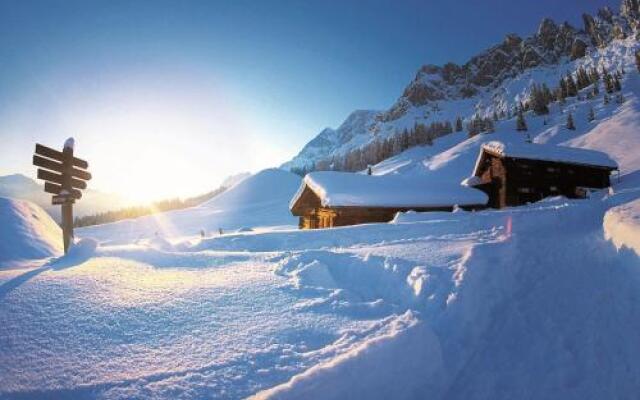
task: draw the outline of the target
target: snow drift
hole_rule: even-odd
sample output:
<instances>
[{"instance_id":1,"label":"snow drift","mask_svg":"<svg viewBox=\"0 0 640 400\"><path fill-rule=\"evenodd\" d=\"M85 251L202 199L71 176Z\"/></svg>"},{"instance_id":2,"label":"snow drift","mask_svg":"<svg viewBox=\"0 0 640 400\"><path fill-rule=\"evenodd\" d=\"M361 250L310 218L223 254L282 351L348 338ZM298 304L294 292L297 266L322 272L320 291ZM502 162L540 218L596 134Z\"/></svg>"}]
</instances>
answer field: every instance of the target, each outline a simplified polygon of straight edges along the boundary
<instances>
[{"instance_id":1,"label":"snow drift","mask_svg":"<svg viewBox=\"0 0 640 400\"><path fill-rule=\"evenodd\" d=\"M613 242L617 248L627 247L633 250L640 256L640 199L635 201L613 208L606 213L604 220L605 237Z\"/></svg>"},{"instance_id":2,"label":"snow drift","mask_svg":"<svg viewBox=\"0 0 640 400\"><path fill-rule=\"evenodd\" d=\"M63 250L62 236L61 229L43 209L31 202L0 197L0 267L13 262L37 259L59 255Z\"/></svg>"}]
</instances>

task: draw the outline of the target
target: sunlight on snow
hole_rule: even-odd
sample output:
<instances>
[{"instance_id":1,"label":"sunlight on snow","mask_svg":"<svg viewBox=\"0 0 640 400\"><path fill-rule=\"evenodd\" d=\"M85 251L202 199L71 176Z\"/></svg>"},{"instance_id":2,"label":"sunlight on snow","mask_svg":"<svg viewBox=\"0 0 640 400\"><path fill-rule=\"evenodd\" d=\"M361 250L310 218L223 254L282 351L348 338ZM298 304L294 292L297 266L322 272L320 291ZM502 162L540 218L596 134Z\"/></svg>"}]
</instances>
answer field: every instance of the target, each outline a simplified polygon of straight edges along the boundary
<instances>
[{"instance_id":1,"label":"sunlight on snow","mask_svg":"<svg viewBox=\"0 0 640 400\"><path fill-rule=\"evenodd\" d=\"M99 305L107 304L119 307L138 306L142 303L159 303L170 302L178 300L190 292L225 287L238 287L253 280L251 274L239 276L236 274L227 272L225 268L186 269L158 268L132 261L115 258L95 258L79 266L55 272L56 275L61 274L60 278L73 279L78 280L78 286L93 294L86 298ZM93 289L97 284L106 289L97 296Z\"/></svg>"}]
</instances>

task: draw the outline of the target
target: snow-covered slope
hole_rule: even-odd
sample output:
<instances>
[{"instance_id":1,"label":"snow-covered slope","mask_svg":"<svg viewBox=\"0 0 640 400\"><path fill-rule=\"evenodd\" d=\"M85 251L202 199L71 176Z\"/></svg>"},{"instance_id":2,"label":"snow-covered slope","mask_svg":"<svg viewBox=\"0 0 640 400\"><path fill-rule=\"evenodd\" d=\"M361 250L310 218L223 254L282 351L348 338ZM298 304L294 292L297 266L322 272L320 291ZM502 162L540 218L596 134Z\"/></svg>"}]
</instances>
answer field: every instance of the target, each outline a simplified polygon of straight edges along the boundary
<instances>
[{"instance_id":1,"label":"snow-covered slope","mask_svg":"<svg viewBox=\"0 0 640 400\"><path fill-rule=\"evenodd\" d=\"M288 204L300 184L300 178L296 175L280 169L268 169L244 179L221 194L197 207L155 214L148 216L101 225L87 227L76 230L79 237L90 237L104 243L126 243L136 240L158 237L173 238L199 235L203 230L206 235L215 234L221 229L225 232L243 229L252 229L270 226L296 226L298 221L289 213Z\"/></svg>"},{"instance_id":2,"label":"snow-covered slope","mask_svg":"<svg viewBox=\"0 0 640 400\"><path fill-rule=\"evenodd\" d=\"M0 197L0 268L16 262L37 259L59 255L62 251L62 238L61 229L43 209L31 202Z\"/></svg>"}]
</instances>

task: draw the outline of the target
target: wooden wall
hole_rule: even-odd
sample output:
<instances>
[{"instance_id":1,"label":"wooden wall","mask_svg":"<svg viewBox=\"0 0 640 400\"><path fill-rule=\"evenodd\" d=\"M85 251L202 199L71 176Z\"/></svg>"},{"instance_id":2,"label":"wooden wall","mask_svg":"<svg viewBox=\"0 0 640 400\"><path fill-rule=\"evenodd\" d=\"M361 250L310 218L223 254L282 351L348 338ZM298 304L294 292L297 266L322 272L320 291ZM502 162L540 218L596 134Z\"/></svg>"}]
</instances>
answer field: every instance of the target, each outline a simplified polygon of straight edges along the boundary
<instances>
[{"instance_id":1,"label":"wooden wall","mask_svg":"<svg viewBox=\"0 0 640 400\"><path fill-rule=\"evenodd\" d=\"M395 216L397 212L405 212L411 210L419 212L438 211L452 211L454 206L447 206L445 207L434 207L396 208L392 207L386 208L364 207L343 207L327 208L321 207L311 211L300 217L299 228L304 229L328 228L335 227L353 225L368 223L383 223L391 221ZM472 207L468 209L481 208L479 207Z\"/></svg>"}]
</instances>

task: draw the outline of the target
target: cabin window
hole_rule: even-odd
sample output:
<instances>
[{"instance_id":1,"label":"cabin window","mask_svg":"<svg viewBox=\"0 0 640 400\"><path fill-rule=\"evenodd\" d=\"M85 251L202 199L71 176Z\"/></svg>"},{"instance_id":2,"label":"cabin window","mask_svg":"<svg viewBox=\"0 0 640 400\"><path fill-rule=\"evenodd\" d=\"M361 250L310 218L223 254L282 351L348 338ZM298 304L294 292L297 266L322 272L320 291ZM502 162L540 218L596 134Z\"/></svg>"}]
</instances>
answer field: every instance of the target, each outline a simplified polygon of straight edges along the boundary
<instances>
[{"instance_id":1,"label":"cabin window","mask_svg":"<svg viewBox=\"0 0 640 400\"><path fill-rule=\"evenodd\" d=\"M548 167L546 168L547 172L554 173L555 173L559 172L559 168L553 167Z\"/></svg>"},{"instance_id":2,"label":"cabin window","mask_svg":"<svg viewBox=\"0 0 640 400\"><path fill-rule=\"evenodd\" d=\"M552 192L557 192L558 190L557 186L550 186L549 190Z\"/></svg>"},{"instance_id":3,"label":"cabin window","mask_svg":"<svg viewBox=\"0 0 640 400\"><path fill-rule=\"evenodd\" d=\"M526 187L520 187L519 189L518 187L518 192L521 193L534 193L534 190L532 188Z\"/></svg>"}]
</instances>

